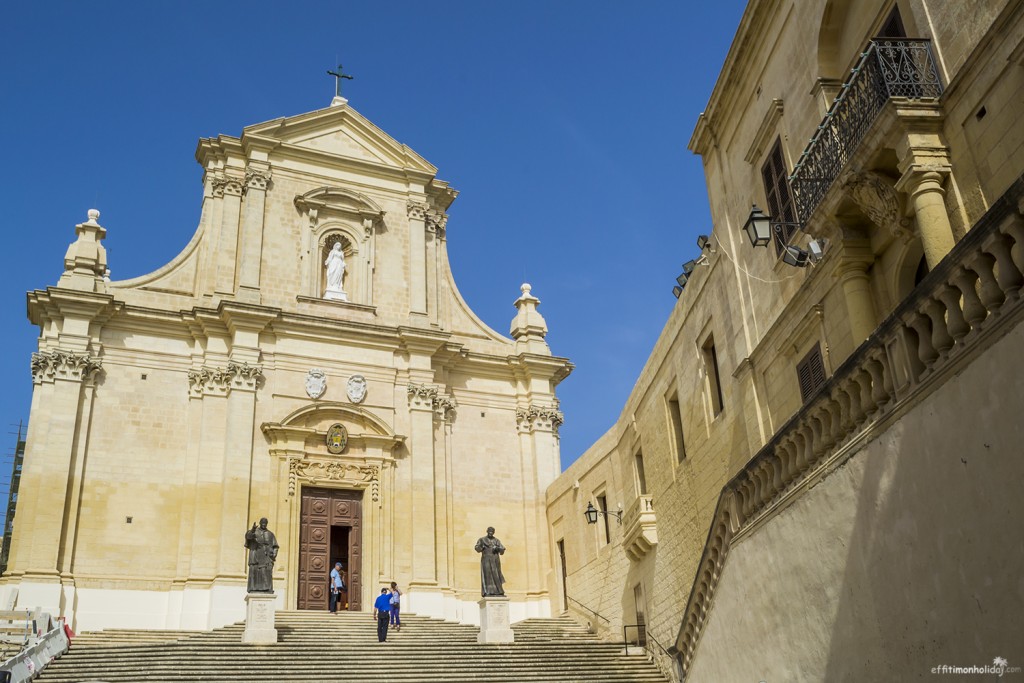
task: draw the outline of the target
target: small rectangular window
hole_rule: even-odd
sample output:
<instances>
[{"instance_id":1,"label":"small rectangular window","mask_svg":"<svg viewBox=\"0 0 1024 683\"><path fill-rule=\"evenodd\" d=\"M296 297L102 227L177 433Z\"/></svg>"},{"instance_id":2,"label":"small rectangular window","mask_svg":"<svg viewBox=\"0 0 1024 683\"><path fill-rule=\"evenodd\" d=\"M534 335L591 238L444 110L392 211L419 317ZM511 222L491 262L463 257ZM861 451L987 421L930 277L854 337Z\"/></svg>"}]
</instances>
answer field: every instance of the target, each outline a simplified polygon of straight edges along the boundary
<instances>
[{"instance_id":1,"label":"small rectangular window","mask_svg":"<svg viewBox=\"0 0 1024 683\"><path fill-rule=\"evenodd\" d=\"M816 390L825 383L827 379L821 351L820 344L815 344L814 348L797 364L796 369L802 402L806 403Z\"/></svg>"},{"instance_id":2,"label":"small rectangular window","mask_svg":"<svg viewBox=\"0 0 1024 683\"><path fill-rule=\"evenodd\" d=\"M787 223L787 225L773 226L773 240L778 256L788 243L796 229L797 215L794 198L789 182L789 176L783 156L781 145L781 139L777 139L768 156L762 169L762 175L768 208L768 212L773 222Z\"/></svg>"},{"instance_id":3,"label":"small rectangular window","mask_svg":"<svg viewBox=\"0 0 1024 683\"><path fill-rule=\"evenodd\" d=\"M604 495L597 496L598 508L603 514L599 515L603 521L603 529L604 545L610 543L610 529L608 517L607 497Z\"/></svg>"},{"instance_id":4,"label":"small rectangular window","mask_svg":"<svg viewBox=\"0 0 1024 683\"><path fill-rule=\"evenodd\" d=\"M637 491L638 495L647 495L647 488L644 465L644 460L642 451L638 451L635 455L635 474Z\"/></svg>"},{"instance_id":5,"label":"small rectangular window","mask_svg":"<svg viewBox=\"0 0 1024 683\"><path fill-rule=\"evenodd\" d=\"M724 403L722 389L720 381L719 368L716 349L713 334L709 336L702 346L702 353L707 377L709 398L714 416L719 415L723 409Z\"/></svg>"},{"instance_id":6,"label":"small rectangular window","mask_svg":"<svg viewBox=\"0 0 1024 683\"><path fill-rule=\"evenodd\" d=\"M686 457L681 408L677 393L673 393L667 400L667 406L670 436L675 448L675 454L677 462L682 462Z\"/></svg>"}]
</instances>

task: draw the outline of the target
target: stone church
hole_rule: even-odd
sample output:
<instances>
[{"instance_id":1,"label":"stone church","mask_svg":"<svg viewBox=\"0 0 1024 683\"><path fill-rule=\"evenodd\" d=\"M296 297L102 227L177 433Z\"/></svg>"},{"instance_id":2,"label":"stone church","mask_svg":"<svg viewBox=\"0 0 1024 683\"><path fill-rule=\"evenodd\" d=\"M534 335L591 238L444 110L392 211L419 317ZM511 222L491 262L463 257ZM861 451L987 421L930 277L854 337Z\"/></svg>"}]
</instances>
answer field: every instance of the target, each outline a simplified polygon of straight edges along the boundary
<instances>
[{"instance_id":1,"label":"stone church","mask_svg":"<svg viewBox=\"0 0 1024 683\"><path fill-rule=\"evenodd\" d=\"M280 545L274 576L278 609L327 609L328 568L340 560L347 574L349 610L366 610L381 587L395 580L406 589L405 610L472 623L477 620L481 570L473 544L491 524L508 549L503 566L512 620L551 614L552 558L543 493L560 472L556 387L573 369L567 359L551 355L537 297L523 284L508 338L488 327L470 310L453 281L446 248L446 212L458 193L436 175L436 168L336 97L328 108L246 127L240 136L201 139L195 155L203 170L204 195L199 228L180 254L152 273L124 281L109 281L99 213L92 210L65 254L65 271L56 284L28 293L28 316L40 332L31 363L34 386L25 462L9 569L0 582L0 597L67 616L75 630L115 627L206 629L243 619L247 569L243 533L265 515Z\"/></svg>"}]
</instances>

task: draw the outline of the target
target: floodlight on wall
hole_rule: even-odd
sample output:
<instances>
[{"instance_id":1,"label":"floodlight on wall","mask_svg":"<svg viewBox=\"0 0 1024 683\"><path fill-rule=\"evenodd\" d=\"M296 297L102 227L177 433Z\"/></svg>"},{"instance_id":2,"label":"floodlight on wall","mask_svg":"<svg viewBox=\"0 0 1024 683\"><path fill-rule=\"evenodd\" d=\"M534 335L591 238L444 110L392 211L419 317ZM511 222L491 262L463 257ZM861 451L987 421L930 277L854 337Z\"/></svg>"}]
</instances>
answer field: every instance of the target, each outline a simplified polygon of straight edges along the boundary
<instances>
[{"instance_id":1,"label":"floodlight on wall","mask_svg":"<svg viewBox=\"0 0 1024 683\"><path fill-rule=\"evenodd\" d=\"M689 279L689 275L684 271L684 273L680 274L676 279L677 284L681 287L685 287Z\"/></svg>"},{"instance_id":2,"label":"floodlight on wall","mask_svg":"<svg viewBox=\"0 0 1024 683\"><path fill-rule=\"evenodd\" d=\"M702 252L706 249L710 249L713 251L710 246L710 236L702 234L698 236L697 241L697 245Z\"/></svg>"},{"instance_id":3,"label":"floodlight on wall","mask_svg":"<svg viewBox=\"0 0 1024 683\"><path fill-rule=\"evenodd\" d=\"M782 252L782 261L788 265L795 267L806 267L809 256L808 252L795 246L787 245Z\"/></svg>"},{"instance_id":4,"label":"floodlight on wall","mask_svg":"<svg viewBox=\"0 0 1024 683\"><path fill-rule=\"evenodd\" d=\"M601 515L615 517L618 523L621 524L622 510L612 512L600 510L594 507L592 503L588 501L588 506L584 514L588 524L597 524L598 516Z\"/></svg>"},{"instance_id":5,"label":"floodlight on wall","mask_svg":"<svg viewBox=\"0 0 1024 683\"><path fill-rule=\"evenodd\" d=\"M672 288L672 292L674 296L674 297L678 299L681 295L683 290L683 287L677 285Z\"/></svg>"},{"instance_id":6,"label":"floodlight on wall","mask_svg":"<svg viewBox=\"0 0 1024 683\"><path fill-rule=\"evenodd\" d=\"M812 264L816 264L822 260L827 244L827 240L824 238L810 240L808 244L808 256Z\"/></svg>"}]
</instances>

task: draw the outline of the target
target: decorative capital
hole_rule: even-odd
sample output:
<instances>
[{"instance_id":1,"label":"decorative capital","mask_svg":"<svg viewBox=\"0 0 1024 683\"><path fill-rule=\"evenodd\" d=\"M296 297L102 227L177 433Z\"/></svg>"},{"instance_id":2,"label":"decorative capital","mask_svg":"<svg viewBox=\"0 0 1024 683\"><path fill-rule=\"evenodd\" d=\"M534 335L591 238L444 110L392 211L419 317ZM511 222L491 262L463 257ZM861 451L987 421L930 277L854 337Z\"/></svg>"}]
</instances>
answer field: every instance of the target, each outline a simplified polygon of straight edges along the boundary
<instances>
[{"instance_id":1,"label":"decorative capital","mask_svg":"<svg viewBox=\"0 0 1024 683\"><path fill-rule=\"evenodd\" d=\"M430 206L424 202L409 201L407 204L407 210L409 218L417 220L425 220Z\"/></svg>"},{"instance_id":2,"label":"decorative capital","mask_svg":"<svg viewBox=\"0 0 1024 683\"><path fill-rule=\"evenodd\" d=\"M207 395L225 396L233 389L255 390L259 381L264 377L261 366L251 366L246 363L239 364L234 362L229 362L227 368L211 366L204 366L188 371L189 392L192 397L200 398Z\"/></svg>"},{"instance_id":3,"label":"decorative capital","mask_svg":"<svg viewBox=\"0 0 1024 683\"><path fill-rule=\"evenodd\" d=\"M432 406L436 416L443 421L449 421L454 418L455 411L457 407L457 403L453 397L444 394L440 394L432 398Z\"/></svg>"},{"instance_id":4,"label":"decorative capital","mask_svg":"<svg viewBox=\"0 0 1024 683\"><path fill-rule=\"evenodd\" d=\"M245 189L255 189L265 191L270 183L272 176L269 170L254 168L247 168L244 179Z\"/></svg>"},{"instance_id":5,"label":"decorative capital","mask_svg":"<svg viewBox=\"0 0 1024 683\"><path fill-rule=\"evenodd\" d=\"M92 382L102 369L101 359L88 355L67 351L55 350L33 353L31 359L31 368L34 384L40 384L44 382L52 382L58 379Z\"/></svg>"},{"instance_id":6,"label":"decorative capital","mask_svg":"<svg viewBox=\"0 0 1024 683\"><path fill-rule=\"evenodd\" d=\"M241 196L243 187L240 180L220 172L212 174L211 182L211 186L214 197L222 197L226 195L237 196Z\"/></svg>"},{"instance_id":7,"label":"decorative capital","mask_svg":"<svg viewBox=\"0 0 1024 683\"><path fill-rule=\"evenodd\" d=\"M428 209L426 212L426 229L428 233L435 234L440 238L444 238L446 229L446 224L448 219L448 215L442 211L434 209Z\"/></svg>"},{"instance_id":8,"label":"decorative capital","mask_svg":"<svg viewBox=\"0 0 1024 683\"><path fill-rule=\"evenodd\" d=\"M557 404L548 406L531 404L526 407L520 407L516 409L517 428L522 432L545 431L558 432L558 428L564 423L564 415L558 408Z\"/></svg>"},{"instance_id":9,"label":"decorative capital","mask_svg":"<svg viewBox=\"0 0 1024 683\"><path fill-rule=\"evenodd\" d=\"M434 401L438 396L439 392L437 386L426 384L418 384L410 382L407 386L407 391L410 407L432 410Z\"/></svg>"}]
</instances>

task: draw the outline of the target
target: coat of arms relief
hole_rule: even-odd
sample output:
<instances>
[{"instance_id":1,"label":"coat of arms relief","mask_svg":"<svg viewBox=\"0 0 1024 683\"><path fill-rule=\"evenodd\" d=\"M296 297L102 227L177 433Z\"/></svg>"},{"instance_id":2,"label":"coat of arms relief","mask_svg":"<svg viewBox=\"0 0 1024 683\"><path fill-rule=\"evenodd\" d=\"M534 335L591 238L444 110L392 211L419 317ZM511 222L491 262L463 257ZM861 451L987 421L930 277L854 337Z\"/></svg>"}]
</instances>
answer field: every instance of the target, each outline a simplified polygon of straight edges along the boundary
<instances>
[{"instance_id":1,"label":"coat of arms relief","mask_svg":"<svg viewBox=\"0 0 1024 683\"><path fill-rule=\"evenodd\" d=\"M308 371L305 382L305 386L307 394L311 399L318 399L326 392L327 380L325 372L318 368L313 368Z\"/></svg>"}]
</instances>

